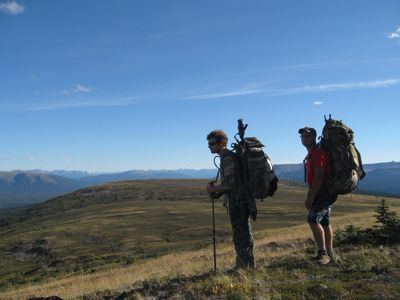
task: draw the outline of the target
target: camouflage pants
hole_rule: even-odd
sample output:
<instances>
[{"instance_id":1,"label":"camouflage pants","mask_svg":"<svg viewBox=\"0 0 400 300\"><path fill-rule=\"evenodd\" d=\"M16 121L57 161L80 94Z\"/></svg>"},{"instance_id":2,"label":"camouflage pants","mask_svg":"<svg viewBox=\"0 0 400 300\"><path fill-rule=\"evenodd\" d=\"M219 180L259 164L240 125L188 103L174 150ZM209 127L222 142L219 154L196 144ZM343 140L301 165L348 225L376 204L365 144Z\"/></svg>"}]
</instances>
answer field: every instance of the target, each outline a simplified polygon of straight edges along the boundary
<instances>
[{"instance_id":1,"label":"camouflage pants","mask_svg":"<svg viewBox=\"0 0 400 300\"><path fill-rule=\"evenodd\" d=\"M232 227L233 235L233 240L235 248L237 254L236 261L236 267L247 267L254 268L255 264L253 250L253 237L251 231L251 227L249 219L250 214L247 205L246 201L240 199L236 199L228 199L229 205L229 211L230 219Z\"/></svg>"}]
</instances>

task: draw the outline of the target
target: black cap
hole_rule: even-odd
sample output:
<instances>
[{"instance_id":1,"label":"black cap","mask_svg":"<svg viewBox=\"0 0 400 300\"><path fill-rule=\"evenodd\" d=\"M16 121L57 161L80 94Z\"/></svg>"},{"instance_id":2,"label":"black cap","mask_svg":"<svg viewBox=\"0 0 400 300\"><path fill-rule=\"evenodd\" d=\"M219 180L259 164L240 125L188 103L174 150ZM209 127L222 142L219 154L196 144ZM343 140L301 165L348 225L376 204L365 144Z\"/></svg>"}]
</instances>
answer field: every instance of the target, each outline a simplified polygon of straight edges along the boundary
<instances>
[{"instance_id":1,"label":"black cap","mask_svg":"<svg viewBox=\"0 0 400 300\"><path fill-rule=\"evenodd\" d=\"M305 128L300 128L298 131L299 135L300 134L308 133L313 135L316 136L317 134L315 129L310 127L303 127Z\"/></svg>"}]
</instances>

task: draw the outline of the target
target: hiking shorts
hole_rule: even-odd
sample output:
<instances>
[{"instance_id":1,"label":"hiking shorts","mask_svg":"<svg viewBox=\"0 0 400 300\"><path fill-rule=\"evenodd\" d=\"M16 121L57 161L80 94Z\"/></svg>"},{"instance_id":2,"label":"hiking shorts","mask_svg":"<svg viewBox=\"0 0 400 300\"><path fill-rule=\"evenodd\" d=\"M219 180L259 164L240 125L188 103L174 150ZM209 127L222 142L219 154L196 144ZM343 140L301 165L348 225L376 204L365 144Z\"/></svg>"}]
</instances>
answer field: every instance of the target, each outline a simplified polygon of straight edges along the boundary
<instances>
[{"instance_id":1,"label":"hiking shorts","mask_svg":"<svg viewBox=\"0 0 400 300\"><path fill-rule=\"evenodd\" d=\"M308 212L307 219L308 223L317 224L324 226L330 226L330 220L331 208L333 204L337 199L337 195L332 195L324 193L316 195L314 202L312 206Z\"/></svg>"}]
</instances>

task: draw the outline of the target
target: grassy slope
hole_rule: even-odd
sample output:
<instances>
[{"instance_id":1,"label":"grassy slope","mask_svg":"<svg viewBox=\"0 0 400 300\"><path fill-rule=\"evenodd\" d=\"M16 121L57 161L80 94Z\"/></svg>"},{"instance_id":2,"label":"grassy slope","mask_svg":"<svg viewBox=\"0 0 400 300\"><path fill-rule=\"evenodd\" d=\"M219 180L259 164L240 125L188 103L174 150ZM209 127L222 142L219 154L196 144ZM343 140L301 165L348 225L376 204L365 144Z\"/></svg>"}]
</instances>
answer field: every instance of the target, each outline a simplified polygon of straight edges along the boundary
<instances>
[{"instance_id":1,"label":"grassy slope","mask_svg":"<svg viewBox=\"0 0 400 300\"><path fill-rule=\"evenodd\" d=\"M145 280L203 273L209 270L210 262L209 251L193 250L206 247L210 242L210 203L204 193L204 180L169 180L158 181L122 182L81 191L43 204L22 215L8 227L0 230L1 284L3 289L13 289L24 283L31 284L35 281L42 281L47 278L73 276L69 279L62 279L53 284L59 287L65 282L67 289L51 288L45 292L35 292L29 288L21 291L30 294L53 293L70 297L85 294L92 294L97 290L129 290L130 285ZM282 186L276 196L259 204L259 217L254 226L256 241L259 248L271 241L283 241L292 239L309 237L308 229L304 224L304 215L303 200L305 196L305 189L286 186ZM373 211L379 199L355 194L353 197L342 197L335 207L334 220L342 226L352 223L371 226ZM22 243L39 239L46 239L52 252L62 258L62 262L52 267L44 266L41 261L23 262L16 261L13 249ZM219 244L219 254L227 256L220 262L226 266L232 263L232 246L223 242L230 239L230 226L224 209L217 203L217 232ZM257 256L260 261L270 262L271 258L262 252ZM4 293L0 298L7 297L18 299L17 295ZM269 273L268 263L261 263L261 269ZM200 288L193 288L193 292L210 293ZM35 288L46 289L46 285L42 283ZM388 205L399 205L395 200L391 200ZM295 249L286 253L289 260ZM213 277L216 280L227 275L221 274ZM175 257L166 253L178 253ZM281 229L283 222L287 226Z\"/></svg>"},{"instance_id":2,"label":"grassy slope","mask_svg":"<svg viewBox=\"0 0 400 300\"><path fill-rule=\"evenodd\" d=\"M400 295L400 248L385 249L361 248L339 249L338 253L342 259L340 263L322 268L311 262L308 257L309 246L307 242L301 242L305 235L306 226L301 225L293 228L285 237L290 239L294 237L301 238L290 242L278 243L278 247L271 246L268 239L258 240L256 250L258 266L257 270L233 274L227 271L233 263L233 250L230 244L218 244L218 261L219 273L213 274L210 270L212 265L211 248L165 255L159 258L150 259L131 265L94 273L77 275L0 294L0 299L24 299L29 296L43 296L58 295L66 299L103 299L108 296L116 297L126 295L119 299L138 299L150 297L172 297L192 299L206 298L251 299L357 299L398 299ZM284 233L279 230L275 233L282 233L281 238L284 239Z\"/></svg>"}]
</instances>

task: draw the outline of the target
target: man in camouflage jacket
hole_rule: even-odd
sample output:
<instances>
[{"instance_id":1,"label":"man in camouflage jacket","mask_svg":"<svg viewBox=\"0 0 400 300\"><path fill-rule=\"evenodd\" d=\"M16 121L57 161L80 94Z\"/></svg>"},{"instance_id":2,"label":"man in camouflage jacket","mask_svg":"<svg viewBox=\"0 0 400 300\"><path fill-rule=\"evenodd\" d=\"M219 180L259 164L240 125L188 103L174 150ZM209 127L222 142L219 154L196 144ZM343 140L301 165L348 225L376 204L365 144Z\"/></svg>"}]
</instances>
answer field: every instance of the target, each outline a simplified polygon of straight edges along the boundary
<instances>
[{"instance_id":1,"label":"man in camouflage jacket","mask_svg":"<svg viewBox=\"0 0 400 300\"><path fill-rule=\"evenodd\" d=\"M232 227L234 244L237 255L234 269L247 268L255 268L255 263L253 251L253 239L251 231L251 226L249 220L250 212L249 203L255 202L254 199L246 199L250 196L241 179L241 175L240 164L234 152L227 149L227 145L228 139L225 133L221 130L214 130L207 136L208 144L211 153L216 153L220 155L221 185L207 185L207 192L210 196L216 198L224 194L229 206L229 214Z\"/></svg>"}]
</instances>

